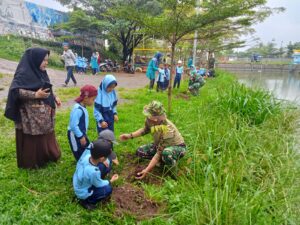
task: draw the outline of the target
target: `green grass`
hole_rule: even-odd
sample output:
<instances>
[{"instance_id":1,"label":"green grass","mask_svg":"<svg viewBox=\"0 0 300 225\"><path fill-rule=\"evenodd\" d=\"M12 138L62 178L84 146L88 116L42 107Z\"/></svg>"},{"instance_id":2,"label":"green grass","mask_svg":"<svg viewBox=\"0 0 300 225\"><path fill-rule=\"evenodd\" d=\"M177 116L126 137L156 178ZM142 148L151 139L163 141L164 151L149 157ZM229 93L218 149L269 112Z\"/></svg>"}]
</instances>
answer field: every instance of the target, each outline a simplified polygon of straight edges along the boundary
<instances>
[{"instance_id":1,"label":"green grass","mask_svg":"<svg viewBox=\"0 0 300 225\"><path fill-rule=\"evenodd\" d=\"M80 88L78 87L72 87L68 88L61 88L57 89L55 94L60 98L62 102L65 102L71 99L74 99L80 95Z\"/></svg>"},{"instance_id":2,"label":"green grass","mask_svg":"<svg viewBox=\"0 0 300 225\"><path fill-rule=\"evenodd\" d=\"M48 49L51 50L49 61L49 67L52 68L58 69L62 69L64 68L64 64L62 63L60 59L60 54L62 53L62 49L59 53L58 49L51 46L46 45L48 44L37 43L33 40L28 40L21 37L13 36L8 35L10 36L0 36L0 58L1 58L14 61L19 61L23 54L26 49L30 47L43 47Z\"/></svg>"},{"instance_id":3,"label":"green grass","mask_svg":"<svg viewBox=\"0 0 300 225\"><path fill-rule=\"evenodd\" d=\"M161 186L143 184L142 186L150 197L167 205L161 217L141 221L139 224L300 224L299 196L299 153L295 151L295 131L299 114L295 109L275 102L271 96L261 91L253 91L237 84L233 77L223 73L216 78L208 81L201 90L199 97L190 97L189 101L175 96L188 88L185 81L180 90L174 90L173 111L169 117L177 126L183 135L188 146L188 153L179 164L174 178L166 177L165 183ZM113 215L114 205L110 204L93 212L87 212L73 201L72 177L75 167L75 163L67 142L66 131L69 118L69 111L57 113L56 135L62 150L62 159L56 164L50 164L45 168L33 171L17 169L16 165L14 133L13 123L1 116L0 121L1 132L0 137L0 218L1 224L134 224L136 220L130 215L120 218ZM146 89L131 91L120 89L119 96L131 101L118 107L120 121L115 126L117 137L120 133L132 131L141 127L144 121L142 113L143 106L155 98L167 105L166 93L148 93ZM150 135L117 145L115 149L122 165L127 153L133 153L138 146L151 140ZM91 108L89 108L90 116L89 139L96 139L95 125ZM61 99L74 98L78 95L77 90L59 91Z\"/></svg>"}]
</instances>

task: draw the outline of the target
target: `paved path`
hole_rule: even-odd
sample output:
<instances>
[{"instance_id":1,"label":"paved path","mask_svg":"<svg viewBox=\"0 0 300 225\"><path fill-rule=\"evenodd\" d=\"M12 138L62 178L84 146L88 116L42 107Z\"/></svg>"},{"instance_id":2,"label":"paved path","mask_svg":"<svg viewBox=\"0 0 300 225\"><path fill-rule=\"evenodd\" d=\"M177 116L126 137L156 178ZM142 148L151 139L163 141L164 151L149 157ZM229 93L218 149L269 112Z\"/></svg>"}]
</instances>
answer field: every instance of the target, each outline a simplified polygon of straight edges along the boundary
<instances>
[{"instance_id":1,"label":"paved path","mask_svg":"<svg viewBox=\"0 0 300 225\"><path fill-rule=\"evenodd\" d=\"M149 82L144 73L129 74L125 73L112 73L116 76L118 83L118 88L128 88L133 89L145 87ZM3 59L0 59L0 73L4 74L8 74L10 76L4 76L4 78L0 79L0 100L7 97L7 93L14 73L18 64L18 62L11 61ZM102 71L101 75L91 76L93 75L83 75L75 74L77 81L78 86L82 86L86 84L91 84L97 87L99 85L105 74ZM66 78L66 71L57 70L48 68L47 71L54 88L61 88ZM72 80L69 83L70 86L73 86Z\"/></svg>"}]
</instances>

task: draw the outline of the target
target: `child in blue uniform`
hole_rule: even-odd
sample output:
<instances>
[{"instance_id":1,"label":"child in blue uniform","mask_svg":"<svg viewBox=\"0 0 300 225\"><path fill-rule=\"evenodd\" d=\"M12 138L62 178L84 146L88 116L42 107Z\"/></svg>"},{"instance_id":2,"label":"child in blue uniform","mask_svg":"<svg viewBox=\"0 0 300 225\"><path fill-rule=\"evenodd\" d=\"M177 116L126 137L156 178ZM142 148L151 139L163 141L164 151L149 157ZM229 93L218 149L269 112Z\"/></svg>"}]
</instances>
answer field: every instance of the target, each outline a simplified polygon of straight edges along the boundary
<instances>
[{"instance_id":1,"label":"child in blue uniform","mask_svg":"<svg viewBox=\"0 0 300 225\"><path fill-rule=\"evenodd\" d=\"M118 166L119 164L116 153L113 150L113 146L114 144L118 144L116 141L114 133L111 130L107 129L105 130L104 130L99 133L98 139L103 139L109 141L112 145L112 150L111 154L107 157L107 161L103 163L99 163L98 166L98 167L101 171L101 176L103 180L107 174L110 173L111 170L113 165L114 164Z\"/></svg>"},{"instance_id":2,"label":"child in blue uniform","mask_svg":"<svg viewBox=\"0 0 300 225\"><path fill-rule=\"evenodd\" d=\"M92 74L95 75L97 74L99 66L98 63L98 58L96 54L97 53L93 53L91 57L90 65L92 70Z\"/></svg>"},{"instance_id":3,"label":"child in blue uniform","mask_svg":"<svg viewBox=\"0 0 300 225\"><path fill-rule=\"evenodd\" d=\"M170 75L170 71L168 63L167 65L166 63L164 68L165 72L165 78L164 85L164 89L167 89L169 87Z\"/></svg>"},{"instance_id":4,"label":"child in blue uniform","mask_svg":"<svg viewBox=\"0 0 300 225\"><path fill-rule=\"evenodd\" d=\"M111 183L118 179L118 175L115 173L109 181L101 178L102 172L100 168L99 170L98 164L107 161L107 157L111 154L112 143L108 141L103 139L99 139L90 144L90 148L87 148L82 155L77 163L76 170L73 176L73 187L76 195L79 200L81 205L86 209L91 210L96 208L96 203L102 200L106 199L111 195L112 191Z\"/></svg>"},{"instance_id":5,"label":"child in blue uniform","mask_svg":"<svg viewBox=\"0 0 300 225\"><path fill-rule=\"evenodd\" d=\"M166 77L165 74L164 64L159 64L158 74L157 79L157 86L156 91L158 92L159 90L163 91L164 90L164 86L165 78Z\"/></svg>"},{"instance_id":6,"label":"child in blue uniform","mask_svg":"<svg viewBox=\"0 0 300 225\"><path fill-rule=\"evenodd\" d=\"M97 95L97 90L94 86L90 85L84 85L80 91L81 93L79 97L75 99L76 103L73 107L70 116L70 120L68 128L68 133L67 133L70 146L74 156L76 159L78 161L83 152L90 142L87 136L87 132L89 123L89 116L87 111L86 106L92 106Z\"/></svg>"},{"instance_id":7,"label":"child in blue uniform","mask_svg":"<svg viewBox=\"0 0 300 225\"><path fill-rule=\"evenodd\" d=\"M94 109L94 116L96 120L97 124L97 131L99 134L102 130L109 129L114 132L114 121L118 122L117 109L116 111L117 101L118 101L116 91L114 90L117 85L117 83L116 78L112 75L106 75L102 81L98 89L98 94L95 100Z\"/></svg>"},{"instance_id":8,"label":"child in blue uniform","mask_svg":"<svg viewBox=\"0 0 300 225\"><path fill-rule=\"evenodd\" d=\"M180 83L182 75L184 71L183 64L182 66L182 61L180 60L179 59L178 64L176 67L176 73L173 86L174 89L177 85L177 89L178 88L180 87Z\"/></svg>"}]
</instances>

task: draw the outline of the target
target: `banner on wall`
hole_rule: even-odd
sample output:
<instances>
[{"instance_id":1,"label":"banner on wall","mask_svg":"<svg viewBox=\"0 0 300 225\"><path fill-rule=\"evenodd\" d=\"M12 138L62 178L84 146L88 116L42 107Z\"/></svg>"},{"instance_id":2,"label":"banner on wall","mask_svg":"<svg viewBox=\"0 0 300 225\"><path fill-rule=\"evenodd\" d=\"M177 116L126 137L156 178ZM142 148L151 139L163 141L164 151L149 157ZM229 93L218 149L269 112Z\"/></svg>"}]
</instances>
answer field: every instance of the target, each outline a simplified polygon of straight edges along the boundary
<instances>
[{"instance_id":1,"label":"banner on wall","mask_svg":"<svg viewBox=\"0 0 300 225\"><path fill-rule=\"evenodd\" d=\"M32 37L36 38L47 39L52 38L53 36L48 28L50 26L64 22L68 21L68 14L60 11L38 5L33 3L20 0L13 0L15 1L7 0L0 0L0 34L12 34Z\"/></svg>"}]
</instances>

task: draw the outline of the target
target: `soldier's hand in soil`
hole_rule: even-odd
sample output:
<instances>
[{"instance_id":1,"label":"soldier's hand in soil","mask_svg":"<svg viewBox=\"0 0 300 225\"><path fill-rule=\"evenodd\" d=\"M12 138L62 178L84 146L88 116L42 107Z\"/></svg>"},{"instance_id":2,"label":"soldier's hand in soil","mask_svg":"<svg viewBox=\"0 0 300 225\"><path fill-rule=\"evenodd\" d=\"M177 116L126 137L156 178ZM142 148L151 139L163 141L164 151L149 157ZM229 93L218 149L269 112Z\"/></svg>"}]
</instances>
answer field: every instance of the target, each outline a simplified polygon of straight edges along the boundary
<instances>
[{"instance_id":1,"label":"soldier's hand in soil","mask_svg":"<svg viewBox=\"0 0 300 225\"><path fill-rule=\"evenodd\" d=\"M119 121L119 119L117 115L114 115L114 121L117 122Z\"/></svg>"},{"instance_id":2,"label":"soldier's hand in soil","mask_svg":"<svg viewBox=\"0 0 300 225\"><path fill-rule=\"evenodd\" d=\"M82 145L83 147L86 146L87 142L85 137L83 136L80 140L81 147Z\"/></svg>"},{"instance_id":3,"label":"soldier's hand in soil","mask_svg":"<svg viewBox=\"0 0 300 225\"><path fill-rule=\"evenodd\" d=\"M112 161L115 165L119 165L119 162L117 158L115 159L112 160Z\"/></svg>"},{"instance_id":4,"label":"soldier's hand in soil","mask_svg":"<svg viewBox=\"0 0 300 225\"><path fill-rule=\"evenodd\" d=\"M39 99L43 99L48 98L50 94L49 91L51 89L47 88L49 89L44 89L44 91L41 87L39 90L35 92L35 98Z\"/></svg>"},{"instance_id":5,"label":"soldier's hand in soil","mask_svg":"<svg viewBox=\"0 0 300 225\"><path fill-rule=\"evenodd\" d=\"M146 176L147 172L145 169L143 170L142 171L137 173L135 178L138 179L142 179Z\"/></svg>"},{"instance_id":6,"label":"soldier's hand in soil","mask_svg":"<svg viewBox=\"0 0 300 225\"><path fill-rule=\"evenodd\" d=\"M119 139L122 141L125 141L131 138L131 135L129 134L124 134L120 135Z\"/></svg>"},{"instance_id":7,"label":"soldier's hand in soil","mask_svg":"<svg viewBox=\"0 0 300 225\"><path fill-rule=\"evenodd\" d=\"M107 122L104 121L100 123L101 128L107 128L108 126Z\"/></svg>"},{"instance_id":8,"label":"soldier's hand in soil","mask_svg":"<svg viewBox=\"0 0 300 225\"><path fill-rule=\"evenodd\" d=\"M110 180L111 183L117 180L118 180L119 177L118 174L114 174Z\"/></svg>"},{"instance_id":9,"label":"soldier's hand in soil","mask_svg":"<svg viewBox=\"0 0 300 225\"><path fill-rule=\"evenodd\" d=\"M62 103L59 97L55 97L55 102L58 107L60 107Z\"/></svg>"}]
</instances>

